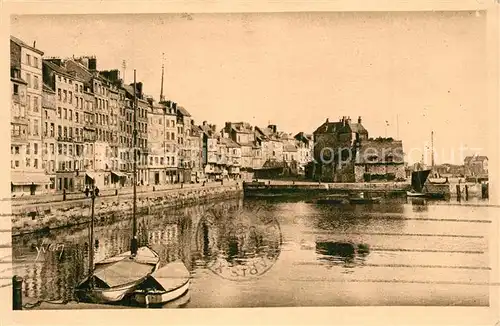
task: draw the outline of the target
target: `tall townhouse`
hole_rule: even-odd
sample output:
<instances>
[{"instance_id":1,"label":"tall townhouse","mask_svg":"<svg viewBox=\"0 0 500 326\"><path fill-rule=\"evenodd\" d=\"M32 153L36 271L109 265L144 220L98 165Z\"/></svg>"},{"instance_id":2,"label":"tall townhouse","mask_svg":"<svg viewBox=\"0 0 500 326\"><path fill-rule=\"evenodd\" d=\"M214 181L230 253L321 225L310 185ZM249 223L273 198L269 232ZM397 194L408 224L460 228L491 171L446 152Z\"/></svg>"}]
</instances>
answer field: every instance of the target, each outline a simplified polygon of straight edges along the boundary
<instances>
[{"instance_id":1,"label":"tall townhouse","mask_svg":"<svg viewBox=\"0 0 500 326\"><path fill-rule=\"evenodd\" d=\"M254 147L256 147L255 136L253 129L248 123L244 122L226 122L224 130L224 133L235 142L240 145L241 151L241 178L247 180L252 178L253 170Z\"/></svg>"},{"instance_id":2,"label":"tall townhouse","mask_svg":"<svg viewBox=\"0 0 500 326\"><path fill-rule=\"evenodd\" d=\"M166 174L165 167L166 165L163 147L165 133L163 124L164 122L164 114L163 105L156 103L152 97L148 97L147 100L149 104L148 125L148 143L150 152L148 162L149 178L148 183L152 185L166 184Z\"/></svg>"},{"instance_id":3,"label":"tall townhouse","mask_svg":"<svg viewBox=\"0 0 500 326\"><path fill-rule=\"evenodd\" d=\"M210 180L219 180L222 176L223 170L218 163L218 158L219 152L217 135L216 126L203 121L203 124L198 127L202 133L202 162L203 170L206 176Z\"/></svg>"},{"instance_id":4,"label":"tall townhouse","mask_svg":"<svg viewBox=\"0 0 500 326\"><path fill-rule=\"evenodd\" d=\"M163 107L163 121L162 125L163 129L163 146L162 144L165 160L165 164L166 178L168 183L173 183L178 181L177 174L178 154L177 131L177 114L176 109L173 108L171 101L167 101L161 103Z\"/></svg>"},{"instance_id":5,"label":"tall townhouse","mask_svg":"<svg viewBox=\"0 0 500 326\"><path fill-rule=\"evenodd\" d=\"M178 159L178 182L191 182L191 152L190 146L188 144L188 138L190 133L191 125L191 116L189 112L184 108L180 106L178 108L175 102L170 105L175 110L177 115L176 120L177 129Z\"/></svg>"},{"instance_id":6,"label":"tall townhouse","mask_svg":"<svg viewBox=\"0 0 500 326\"><path fill-rule=\"evenodd\" d=\"M199 129L194 124L194 120L191 120L191 124L189 130L187 138L187 146L186 148L189 154L189 158L191 173L191 182L199 182L199 178L204 178L203 165L202 148L203 140L203 136Z\"/></svg>"},{"instance_id":7,"label":"tall townhouse","mask_svg":"<svg viewBox=\"0 0 500 326\"><path fill-rule=\"evenodd\" d=\"M85 84L83 90L83 97L84 107L83 112L84 116L83 120L84 122L83 133L84 131L83 137L84 145L83 143L84 150L83 157L84 159L83 168L86 174L86 185L92 184L93 178L87 176L87 174L93 175L92 172L94 171L95 161L95 150L94 152L96 136L95 120L94 103L95 105L94 96L89 85L90 84Z\"/></svg>"},{"instance_id":8,"label":"tall townhouse","mask_svg":"<svg viewBox=\"0 0 500 326\"><path fill-rule=\"evenodd\" d=\"M268 163L275 162L279 162L284 160L284 145L279 137L276 125L270 125L265 128L256 127L255 130L256 136L261 140L263 164Z\"/></svg>"},{"instance_id":9,"label":"tall townhouse","mask_svg":"<svg viewBox=\"0 0 500 326\"><path fill-rule=\"evenodd\" d=\"M82 118L84 115L82 107L83 101L83 96L80 96L80 88L83 92L83 83L85 82L74 73L67 70L65 62L58 58L48 59L43 61L43 72L44 82L55 92L56 120L57 130L56 135L57 139L56 182L56 189L73 191L83 189L84 185L85 177L81 172L84 163L83 156L83 127Z\"/></svg>"},{"instance_id":10,"label":"tall townhouse","mask_svg":"<svg viewBox=\"0 0 500 326\"><path fill-rule=\"evenodd\" d=\"M112 132L111 151L113 152L111 179L113 185L117 186L131 185L132 159L131 151L132 149L132 120L131 118L132 112L127 112L127 106L132 111L131 100L126 98L126 91L123 87L123 81L120 77L119 70L115 69L114 70L102 71L99 73L111 83L110 94L110 117L111 125L110 129ZM131 126L127 129L127 123Z\"/></svg>"},{"instance_id":11,"label":"tall townhouse","mask_svg":"<svg viewBox=\"0 0 500 326\"><path fill-rule=\"evenodd\" d=\"M13 156L12 161L13 171L11 175L11 190L16 194L34 194L46 191L46 185L51 183L45 174L42 165L42 92L43 87L42 76L42 60L43 52L37 49L34 44L30 46L12 35L10 39L11 61L12 111L13 115L11 121L13 140L11 151Z\"/></svg>"},{"instance_id":12,"label":"tall townhouse","mask_svg":"<svg viewBox=\"0 0 500 326\"><path fill-rule=\"evenodd\" d=\"M147 122L148 115L149 103L143 98L142 87L142 82L137 82L135 91L136 97L135 106L134 103L134 84L128 85L124 85L123 88L126 92L125 110L126 116L126 133L131 135L130 139L130 148L133 149L135 148L137 153L137 160L136 173L137 183L141 185L146 185L148 181L148 172L147 167L149 150L148 147L148 120ZM133 169L134 151L133 150L129 152L131 172ZM133 136L134 126L134 120L136 125L137 137L137 142L135 145Z\"/></svg>"},{"instance_id":13,"label":"tall townhouse","mask_svg":"<svg viewBox=\"0 0 500 326\"><path fill-rule=\"evenodd\" d=\"M85 186L93 185L102 186L103 182L103 178L98 178L96 172L96 152L97 130L96 125L97 121L96 116L97 112L96 100L94 94L94 86L93 81L96 68L96 59L93 57L82 57L80 58L73 58L65 60L64 65L67 71L83 82L78 84L78 90L74 89L77 98L78 104L76 108L78 112L78 121L74 123L80 128L79 132L80 136L78 139L78 153L80 157L80 164L78 172L78 177L83 179Z\"/></svg>"},{"instance_id":14,"label":"tall townhouse","mask_svg":"<svg viewBox=\"0 0 500 326\"><path fill-rule=\"evenodd\" d=\"M299 169L299 173L303 175L305 172L306 166L312 161L313 155L313 146L312 135L303 133L305 132L300 132L294 136L297 143Z\"/></svg>"},{"instance_id":15,"label":"tall townhouse","mask_svg":"<svg viewBox=\"0 0 500 326\"><path fill-rule=\"evenodd\" d=\"M42 124L43 128L42 137L42 166L50 179L49 191L56 191L56 176L57 148L56 133L57 125L56 102L56 93L52 88L44 83L42 97Z\"/></svg>"}]
</instances>

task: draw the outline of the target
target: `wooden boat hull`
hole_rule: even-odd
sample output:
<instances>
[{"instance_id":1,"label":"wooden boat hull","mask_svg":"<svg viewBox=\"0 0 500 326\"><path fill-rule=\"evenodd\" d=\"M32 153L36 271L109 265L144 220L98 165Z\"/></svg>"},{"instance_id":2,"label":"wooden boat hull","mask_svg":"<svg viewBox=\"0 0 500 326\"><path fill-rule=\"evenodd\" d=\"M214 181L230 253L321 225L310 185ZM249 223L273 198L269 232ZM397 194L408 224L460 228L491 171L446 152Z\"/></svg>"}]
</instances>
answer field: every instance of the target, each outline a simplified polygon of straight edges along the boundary
<instances>
[{"instance_id":1,"label":"wooden boat hull","mask_svg":"<svg viewBox=\"0 0 500 326\"><path fill-rule=\"evenodd\" d=\"M133 298L135 302L141 305L156 305L166 303L182 296L188 291L190 284L190 273L182 261L179 260L168 264L149 276L134 292Z\"/></svg>"},{"instance_id":2,"label":"wooden boat hull","mask_svg":"<svg viewBox=\"0 0 500 326\"><path fill-rule=\"evenodd\" d=\"M411 192L407 191L407 196L410 197L425 198L426 196L426 194L424 193Z\"/></svg>"},{"instance_id":3,"label":"wooden boat hull","mask_svg":"<svg viewBox=\"0 0 500 326\"><path fill-rule=\"evenodd\" d=\"M95 303L109 303L118 302L122 300L129 294L133 292L138 285L146 279L145 277L140 279L133 283L118 287L108 288L110 289L97 288L90 290L77 290L77 296L80 301L89 301Z\"/></svg>"},{"instance_id":4,"label":"wooden boat hull","mask_svg":"<svg viewBox=\"0 0 500 326\"><path fill-rule=\"evenodd\" d=\"M350 198L349 201L352 204L367 204L380 203L380 198Z\"/></svg>"},{"instance_id":5,"label":"wooden boat hull","mask_svg":"<svg viewBox=\"0 0 500 326\"><path fill-rule=\"evenodd\" d=\"M187 280L187 282L178 288L170 291L158 291L157 293L144 291L136 291L134 294L134 299L138 304L145 305L150 305L167 303L176 299L182 296L189 290L190 284L190 280Z\"/></svg>"},{"instance_id":6,"label":"wooden boat hull","mask_svg":"<svg viewBox=\"0 0 500 326\"><path fill-rule=\"evenodd\" d=\"M76 297L81 301L97 303L110 303L120 301L130 294L153 273L158 269L159 261L158 254L152 250L146 247L139 248L136 256L131 256L130 251L104 260L95 264L95 269L92 275L85 278L77 287L75 291Z\"/></svg>"}]
</instances>

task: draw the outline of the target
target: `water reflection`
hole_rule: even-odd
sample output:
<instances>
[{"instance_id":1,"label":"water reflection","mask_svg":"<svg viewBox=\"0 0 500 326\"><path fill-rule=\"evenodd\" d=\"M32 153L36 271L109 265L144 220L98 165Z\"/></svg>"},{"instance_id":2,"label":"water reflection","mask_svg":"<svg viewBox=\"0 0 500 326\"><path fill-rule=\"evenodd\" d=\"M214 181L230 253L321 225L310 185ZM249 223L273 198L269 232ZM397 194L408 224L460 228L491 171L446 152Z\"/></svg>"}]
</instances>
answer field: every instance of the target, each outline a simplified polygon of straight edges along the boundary
<instances>
[{"instance_id":1,"label":"water reflection","mask_svg":"<svg viewBox=\"0 0 500 326\"><path fill-rule=\"evenodd\" d=\"M344 267L350 268L354 267L358 264L362 264L369 253L369 246L366 244L357 244L349 242L316 242L316 252L319 261L335 264L338 264Z\"/></svg>"}]
</instances>

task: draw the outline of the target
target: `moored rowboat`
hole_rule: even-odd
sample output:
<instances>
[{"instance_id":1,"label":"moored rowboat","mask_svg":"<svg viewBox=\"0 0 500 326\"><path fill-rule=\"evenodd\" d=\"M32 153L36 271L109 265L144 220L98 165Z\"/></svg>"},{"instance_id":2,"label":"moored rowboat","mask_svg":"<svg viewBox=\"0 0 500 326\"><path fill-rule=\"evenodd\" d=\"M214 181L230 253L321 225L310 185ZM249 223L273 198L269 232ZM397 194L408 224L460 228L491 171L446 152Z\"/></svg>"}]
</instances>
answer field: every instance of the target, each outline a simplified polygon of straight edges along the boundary
<instances>
[{"instance_id":1,"label":"moored rowboat","mask_svg":"<svg viewBox=\"0 0 500 326\"><path fill-rule=\"evenodd\" d=\"M137 254L133 256L128 252L97 263L92 275L84 279L77 287L75 293L78 299L82 301L96 303L109 303L121 301L126 295L133 292L138 285L145 281L150 274L157 270L159 262L159 258L156 252L147 247L138 248Z\"/></svg>"},{"instance_id":2,"label":"moored rowboat","mask_svg":"<svg viewBox=\"0 0 500 326\"><path fill-rule=\"evenodd\" d=\"M183 262L179 260L170 263L159 269L148 277L135 290L133 294L133 298L138 304L145 305L163 304L169 302L178 298L185 294L188 290L190 285L190 274Z\"/></svg>"}]
</instances>

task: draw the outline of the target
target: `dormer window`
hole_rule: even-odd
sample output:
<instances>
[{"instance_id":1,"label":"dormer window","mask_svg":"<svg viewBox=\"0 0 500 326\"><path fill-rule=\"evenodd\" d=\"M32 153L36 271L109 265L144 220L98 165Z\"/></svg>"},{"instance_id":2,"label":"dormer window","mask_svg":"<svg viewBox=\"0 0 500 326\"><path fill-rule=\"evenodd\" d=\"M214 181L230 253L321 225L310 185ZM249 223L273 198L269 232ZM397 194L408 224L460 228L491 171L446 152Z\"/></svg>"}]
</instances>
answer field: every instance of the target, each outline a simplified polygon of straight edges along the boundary
<instances>
[{"instance_id":1,"label":"dormer window","mask_svg":"<svg viewBox=\"0 0 500 326\"><path fill-rule=\"evenodd\" d=\"M392 162L390 163L394 162L394 158L392 154L390 154L386 156L386 162Z\"/></svg>"},{"instance_id":2,"label":"dormer window","mask_svg":"<svg viewBox=\"0 0 500 326\"><path fill-rule=\"evenodd\" d=\"M378 156L376 155L371 155L367 157L367 160L371 162L373 162L377 160L378 158Z\"/></svg>"}]
</instances>

